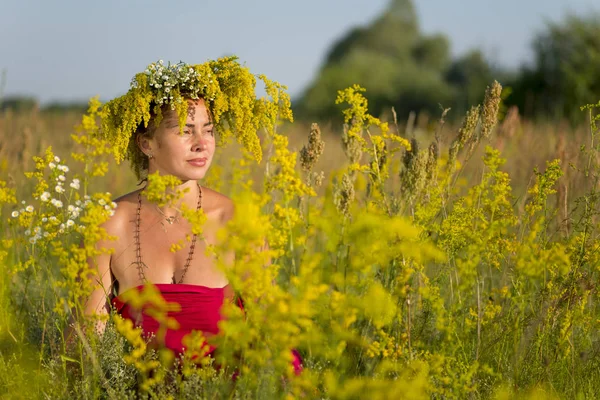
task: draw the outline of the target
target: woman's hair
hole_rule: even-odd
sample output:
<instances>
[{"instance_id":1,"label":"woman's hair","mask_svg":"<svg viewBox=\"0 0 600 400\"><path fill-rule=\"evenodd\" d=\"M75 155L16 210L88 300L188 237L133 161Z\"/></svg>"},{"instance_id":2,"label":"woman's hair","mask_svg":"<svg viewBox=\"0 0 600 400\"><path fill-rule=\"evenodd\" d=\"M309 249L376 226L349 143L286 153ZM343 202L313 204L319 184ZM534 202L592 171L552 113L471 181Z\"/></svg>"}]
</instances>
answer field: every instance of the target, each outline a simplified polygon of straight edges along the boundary
<instances>
[{"instance_id":1,"label":"woman's hair","mask_svg":"<svg viewBox=\"0 0 600 400\"><path fill-rule=\"evenodd\" d=\"M150 139L154 138L156 131L159 126L163 116L171 110L165 105L160 106L160 113L153 111L150 112L150 117L146 124L144 121L139 123L136 129L133 133L128 145L127 154L131 167L139 180L144 180L147 176L149 165L149 158L141 149L139 145L139 136ZM156 104L151 104L151 110L155 110Z\"/></svg>"}]
</instances>

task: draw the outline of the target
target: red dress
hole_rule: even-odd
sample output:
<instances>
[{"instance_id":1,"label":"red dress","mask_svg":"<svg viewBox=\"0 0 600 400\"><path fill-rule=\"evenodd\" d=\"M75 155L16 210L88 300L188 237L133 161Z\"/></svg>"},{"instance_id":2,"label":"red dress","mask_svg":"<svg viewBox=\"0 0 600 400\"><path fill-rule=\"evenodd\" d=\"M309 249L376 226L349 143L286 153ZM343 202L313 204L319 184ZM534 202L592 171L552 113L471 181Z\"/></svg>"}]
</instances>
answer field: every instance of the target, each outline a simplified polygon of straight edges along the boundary
<instances>
[{"instance_id":1,"label":"red dress","mask_svg":"<svg viewBox=\"0 0 600 400\"><path fill-rule=\"evenodd\" d=\"M229 285L222 288L212 288L204 286L187 284L153 284L160 293L166 302L179 304L179 311L168 311L168 317L172 318L178 322L179 329L167 329L164 341L164 346L179 355L186 349L182 342L184 337L194 331L201 331L206 338L219 332L218 323L223 317L221 313L221 308L225 301L235 301L238 306L243 309L242 299L237 298ZM111 299L112 305L121 316L132 321L134 325L141 328L145 335L149 337L157 332L160 324L143 310L135 309L122 300L121 295ZM292 350L294 371L298 375L302 369L301 358L296 350ZM129 290L142 291L145 286L141 285ZM215 350L211 346L210 353Z\"/></svg>"}]
</instances>

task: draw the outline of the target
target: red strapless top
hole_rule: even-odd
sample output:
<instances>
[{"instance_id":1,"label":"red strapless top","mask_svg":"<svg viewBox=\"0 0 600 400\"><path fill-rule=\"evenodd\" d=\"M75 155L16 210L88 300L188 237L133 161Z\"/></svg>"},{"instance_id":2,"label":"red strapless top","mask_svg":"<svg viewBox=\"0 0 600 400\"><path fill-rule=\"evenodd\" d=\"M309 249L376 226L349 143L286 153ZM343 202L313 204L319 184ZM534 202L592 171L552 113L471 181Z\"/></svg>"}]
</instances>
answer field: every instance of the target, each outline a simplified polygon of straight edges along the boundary
<instances>
[{"instance_id":1,"label":"red strapless top","mask_svg":"<svg viewBox=\"0 0 600 400\"><path fill-rule=\"evenodd\" d=\"M184 337L194 331L201 331L205 337L217 334L219 330L218 323L223 317L220 311L225 301L235 301L238 306L243 309L242 299L237 298L229 285L222 288L212 288L204 286L187 284L154 284L166 302L179 304L179 311L168 311L167 316L177 321L179 325L179 329L167 329L163 345L177 354L182 354L185 348L182 342ZM142 309L135 309L122 300L123 293L111 300L112 305L123 318L130 319L136 326L141 328L147 338L158 332L159 323ZM293 364L296 374L300 373L302 367L301 358L296 350L292 350ZM126 291L133 290L142 291L145 286L141 285ZM210 347L210 354L214 351L214 347Z\"/></svg>"},{"instance_id":2,"label":"red strapless top","mask_svg":"<svg viewBox=\"0 0 600 400\"><path fill-rule=\"evenodd\" d=\"M193 331L200 331L207 337L219 333L218 323L222 318L220 311L225 299L234 300L234 295L229 285L222 288L212 288L204 286L185 284L154 284L166 302L179 304L179 311L171 311L167 313L168 317L177 321L179 328L175 330L167 329L163 345L180 355L184 349L182 339ZM112 299L111 303L122 317L131 320L135 326L142 328L145 335L149 336L156 333L160 323L146 313L144 309L140 310L132 308L129 304L123 301L121 295ZM129 290L143 291L144 286L140 285Z\"/></svg>"}]
</instances>

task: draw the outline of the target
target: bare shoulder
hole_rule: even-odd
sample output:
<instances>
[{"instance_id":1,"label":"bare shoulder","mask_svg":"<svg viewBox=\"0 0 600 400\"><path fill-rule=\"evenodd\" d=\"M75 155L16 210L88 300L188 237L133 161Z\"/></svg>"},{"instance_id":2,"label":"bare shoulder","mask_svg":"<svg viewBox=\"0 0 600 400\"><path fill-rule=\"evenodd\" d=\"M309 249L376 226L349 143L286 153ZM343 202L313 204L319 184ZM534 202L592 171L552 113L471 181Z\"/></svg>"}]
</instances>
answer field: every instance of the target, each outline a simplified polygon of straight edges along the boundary
<instances>
[{"instance_id":1,"label":"bare shoulder","mask_svg":"<svg viewBox=\"0 0 600 400\"><path fill-rule=\"evenodd\" d=\"M117 205L115 212L103 225L109 235L114 236L121 237L126 234L128 228L136 212L138 204L138 193L143 189L139 189L115 199L114 201Z\"/></svg>"},{"instance_id":2,"label":"bare shoulder","mask_svg":"<svg viewBox=\"0 0 600 400\"><path fill-rule=\"evenodd\" d=\"M223 224L232 218L233 218L235 210L234 202L228 197L218 192L202 186L202 204L204 211L208 218Z\"/></svg>"}]
</instances>

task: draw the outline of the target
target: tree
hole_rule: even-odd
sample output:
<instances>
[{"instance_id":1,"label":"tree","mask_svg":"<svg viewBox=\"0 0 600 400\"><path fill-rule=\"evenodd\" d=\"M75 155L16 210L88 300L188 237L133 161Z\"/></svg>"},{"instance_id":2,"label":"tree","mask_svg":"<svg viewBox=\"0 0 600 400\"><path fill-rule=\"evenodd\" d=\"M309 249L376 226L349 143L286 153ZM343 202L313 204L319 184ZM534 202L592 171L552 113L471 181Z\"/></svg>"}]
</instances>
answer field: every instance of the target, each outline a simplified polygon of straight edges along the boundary
<instances>
[{"instance_id":1,"label":"tree","mask_svg":"<svg viewBox=\"0 0 600 400\"><path fill-rule=\"evenodd\" d=\"M451 90L443 78L443 74L450 61L449 42L442 34L426 37L420 34L415 10L411 0L392 0L385 12L368 26L356 28L332 46L316 79L308 88L297 103L296 112L300 117L329 118L340 114L334 103L336 92L356 83L366 88L371 110L376 114L388 107L394 106L402 118L411 111L425 108L436 112L439 108L438 103L448 100Z\"/></svg>"},{"instance_id":2,"label":"tree","mask_svg":"<svg viewBox=\"0 0 600 400\"><path fill-rule=\"evenodd\" d=\"M514 94L507 100L517 105L528 115L542 115L557 119L565 118L574 123L582 121L584 116L580 109L581 105L599 102L600 95L600 13L584 16L568 15L561 23L549 23L544 31L537 35L533 43L534 65L522 67L520 74L513 84Z\"/></svg>"}]
</instances>

